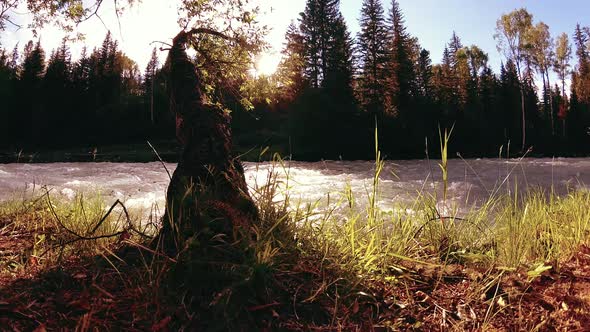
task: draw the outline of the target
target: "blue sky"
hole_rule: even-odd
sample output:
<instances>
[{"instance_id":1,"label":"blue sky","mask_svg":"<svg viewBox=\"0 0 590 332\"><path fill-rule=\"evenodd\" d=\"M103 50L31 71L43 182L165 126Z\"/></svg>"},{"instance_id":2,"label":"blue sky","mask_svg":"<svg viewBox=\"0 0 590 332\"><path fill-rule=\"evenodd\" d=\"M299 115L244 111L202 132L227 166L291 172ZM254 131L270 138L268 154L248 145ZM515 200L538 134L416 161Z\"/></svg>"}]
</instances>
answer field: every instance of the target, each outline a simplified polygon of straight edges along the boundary
<instances>
[{"instance_id":1,"label":"blue sky","mask_svg":"<svg viewBox=\"0 0 590 332\"><path fill-rule=\"evenodd\" d=\"M465 45L476 44L489 54L491 67L498 72L502 56L496 49L496 42L493 37L497 19L503 14L522 7L526 8L533 16L535 22L542 21L549 25L551 33L555 37L563 32L567 32L571 39L576 23L586 26L590 25L590 1L576 0L460 0L399 0L400 8L405 16L407 29L413 36L417 36L422 46L431 52L431 57L434 63L440 63L445 45L449 40L454 30ZM358 29L358 23L350 21L357 17L361 6L360 1L352 0L341 0L342 11L351 25L351 29ZM390 0L385 0L385 8L390 9Z\"/></svg>"},{"instance_id":2,"label":"blue sky","mask_svg":"<svg viewBox=\"0 0 590 332\"><path fill-rule=\"evenodd\" d=\"M590 27L590 1L576 0L399 0L400 7L405 17L408 32L419 39L422 46L431 52L431 57L434 63L440 62L445 45L449 40L453 31L457 33L464 45L476 44L489 54L491 67L497 72L502 58L496 49L496 43L493 38L496 20L503 14L521 7L527 8L534 16L535 22L542 21L549 25L553 37L565 31L571 38L576 23ZM149 59L152 40L169 40L179 29L176 23L176 8L172 0L143 0L142 4L125 14L122 19L122 30L119 32L117 21L108 5L104 6L102 16L108 28L112 29L115 37L120 40L123 50L139 63L142 70ZM262 21L275 29L267 36L273 48L266 56L267 67L278 61L279 52L282 47L285 30L289 23L299 17L299 13L304 9L306 0L259 0L263 8L274 8ZM353 35L358 31L358 21L362 0L341 0L341 10ZM100 44L107 29L99 22L95 20L84 24L80 30L87 33L87 44L91 47ZM10 30L3 33L0 39L5 47L12 48L18 40L22 45L33 36L25 28L18 31ZM41 32L41 38L45 48L49 50L57 46L63 35L58 29L48 28ZM382 0L387 11L391 4L391 0ZM74 55L81 49L81 45L77 45L72 47ZM27 17L20 17L21 22L26 22Z\"/></svg>"},{"instance_id":3,"label":"blue sky","mask_svg":"<svg viewBox=\"0 0 590 332\"><path fill-rule=\"evenodd\" d=\"M455 31L465 46L475 44L488 53L490 59L489 63L494 71L498 74L503 57L496 49L496 42L493 37L495 33L496 22L501 15L516 9L524 7L532 14L535 23L543 20L549 27L553 38L564 32L569 35L573 50L571 63L573 68L576 61L575 56L575 49L572 38L576 23L586 26L590 26L590 1L583 0L412 0L397 0L405 17L407 31L413 36L417 37L422 47L430 51L433 63L440 63L444 48ZM358 19L363 0L341 0L341 10L346 19L350 29L355 35L358 30ZM391 0L381 0L387 13L391 6ZM305 6L305 0L287 0L300 3L300 12ZM553 82L557 79L552 75Z\"/></svg>"}]
</instances>

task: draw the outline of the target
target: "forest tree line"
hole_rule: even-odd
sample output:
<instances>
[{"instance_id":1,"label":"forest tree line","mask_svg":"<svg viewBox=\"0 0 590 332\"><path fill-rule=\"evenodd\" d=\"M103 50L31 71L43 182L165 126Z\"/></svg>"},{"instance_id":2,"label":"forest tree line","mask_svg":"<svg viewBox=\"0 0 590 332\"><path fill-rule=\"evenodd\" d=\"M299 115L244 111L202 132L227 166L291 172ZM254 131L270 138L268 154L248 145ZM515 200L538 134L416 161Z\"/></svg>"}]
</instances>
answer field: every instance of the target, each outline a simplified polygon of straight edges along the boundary
<instances>
[{"instance_id":1,"label":"forest tree line","mask_svg":"<svg viewBox=\"0 0 590 332\"><path fill-rule=\"evenodd\" d=\"M493 156L502 151L521 152L533 146L533 154L556 155L587 154L590 150L590 28L576 25L572 43L566 33L553 38L546 23L535 22L532 15L522 8L499 17L495 38L504 57L499 73L494 73L488 63L488 54L476 45L464 45L459 35L453 33L446 45L440 64L433 64L430 52L420 46L418 39L409 34L399 2L392 0L386 9L380 0L364 0L359 21L361 30L353 38L341 13L338 0L308 0L298 20L290 25L286 33L282 60L276 73L268 77L241 77L223 85L218 97L232 113L235 141L244 149L270 145L297 159L372 158L374 130L378 126L380 148L391 158L424 157L425 149L435 156L438 149L439 129L455 127L450 148L467 156ZM39 42L29 42L22 49L0 50L1 145L6 147L37 146L66 146L75 142L83 144L120 143L156 138L172 139L174 124L168 109L165 87L165 75L154 48L151 61L143 71L119 49L109 33L101 46L89 52L85 48L78 61L73 61L66 41L47 57ZM202 72L211 81L214 69ZM577 65L569 65L575 57ZM243 80L250 80L244 89Z\"/></svg>"},{"instance_id":2,"label":"forest tree line","mask_svg":"<svg viewBox=\"0 0 590 332\"><path fill-rule=\"evenodd\" d=\"M392 0L386 9L380 0L364 0L359 18L360 32L353 38L339 9L339 0L308 0L299 20L289 27L283 52L284 57L277 74L278 98L299 123L291 133L293 145L302 149L311 145L319 146L318 151L334 151L332 159L348 152L349 157L361 156L369 150L376 118L380 133L380 147L392 157L425 157L425 147L436 154L439 144L439 129L454 128L450 149L471 156L496 155L501 151L522 152L532 147L533 154L556 155L587 154L590 150L590 75L589 50L590 28L576 25L572 45L566 32L553 38L546 23L534 21L533 15L520 8L498 18L495 38L499 50L504 56L499 73L494 73L488 62L488 54L476 45L465 45L455 32L451 35L442 55L442 63L433 65L430 52L420 46L419 40L408 33L403 14L397 0ZM578 65L571 67L570 62L576 56ZM571 81L570 89L566 92L567 81ZM558 81L551 80L554 72Z\"/></svg>"},{"instance_id":3,"label":"forest tree line","mask_svg":"<svg viewBox=\"0 0 590 332\"><path fill-rule=\"evenodd\" d=\"M120 50L117 42L108 32L101 46L89 51L84 47L78 60L73 62L69 47L65 39L57 49L52 50L48 57L39 41L28 41L21 50L17 44L11 52L0 48L0 98L2 102L0 128L1 146L19 148L28 147L63 147L90 144L113 143L167 136L166 132L172 131L173 121L168 113L162 75L155 48L143 75L135 62ZM155 103L152 114L152 96Z\"/></svg>"}]
</instances>

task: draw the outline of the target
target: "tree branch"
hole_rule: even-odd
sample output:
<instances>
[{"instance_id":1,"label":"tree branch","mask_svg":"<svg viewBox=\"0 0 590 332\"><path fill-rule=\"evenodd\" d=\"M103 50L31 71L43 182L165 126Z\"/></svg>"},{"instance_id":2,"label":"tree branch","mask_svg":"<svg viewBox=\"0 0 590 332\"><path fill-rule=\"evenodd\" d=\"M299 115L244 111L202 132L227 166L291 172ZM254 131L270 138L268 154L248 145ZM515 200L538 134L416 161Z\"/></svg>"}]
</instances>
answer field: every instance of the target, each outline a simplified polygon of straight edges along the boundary
<instances>
[{"instance_id":1,"label":"tree branch","mask_svg":"<svg viewBox=\"0 0 590 332\"><path fill-rule=\"evenodd\" d=\"M98 16L98 12L104 0L96 0L96 4L95 2L93 13L92 11L91 14L84 17L76 22L77 25L86 21L95 16L99 17Z\"/></svg>"},{"instance_id":2,"label":"tree branch","mask_svg":"<svg viewBox=\"0 0 590 332\"><path fill-rule=\"evenodd\" d=\"M234 39L222 33L212 29L206 28L194 28L186 32L187 35L203 34L207 34L219 37L226 40L232 40Z\"/></svg>"},{"instance_id":3,"label":"tree branch","mask_svg":"<svg viewBox=\"0 0 590 332\"><path fill-rule=\"evenodd\" d=\"M11 2L3 2L0 8L0 32L5 27L4 22L4 21L9 23L13 25L17 28L17 30L21 29L23 27L21 25L16 23L10 19L9 14L8 16L9 11L16 9L18 4L18 0L15 0Z\"/></svg>"}]
</instances>

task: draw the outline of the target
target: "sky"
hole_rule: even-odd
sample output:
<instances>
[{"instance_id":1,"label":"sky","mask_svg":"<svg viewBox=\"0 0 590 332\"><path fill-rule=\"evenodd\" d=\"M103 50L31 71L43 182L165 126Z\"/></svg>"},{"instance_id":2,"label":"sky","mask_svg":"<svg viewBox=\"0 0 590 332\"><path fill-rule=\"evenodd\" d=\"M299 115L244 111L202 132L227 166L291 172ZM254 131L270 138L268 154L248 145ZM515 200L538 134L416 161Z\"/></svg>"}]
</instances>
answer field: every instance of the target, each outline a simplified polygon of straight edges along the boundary
<instances>
[{"instance_id":1,"label":"sky","mask_svg":"<svg viewBox=\"0 0 590 332\"><path fill-rule=\"evenodd\" d=\"M502 56L496 49L496 43L494 39L496 20L503 14L524 6L534 17L535 22L542 21L549 25L551 33L555 37L563 32L567 32L571 39L576 23L590 27L590 1L580 0L410 0L398 0L405 19L407 30L412 36L418 37L421 46L431 52L431 57L434 63L440 63L445 45L455 30L465 46L475 44L489 54L490 64L495 72L499 71ZM101 11L104 24L95 19L84 23L78 30L86 34L86 44L91 48L101 43L109 28L125 53L137 62L142 71L151 57L152 41L169 41L179 30L176 20L176 2L168 0L143 0L142 4L131 9L122 16L120 29L110 1L106 1ZM260 71L271 71L279 61L286 29L290 22L297 19L305 6L305 0L258 0L267 13L259 19L273 28L268 37L271 48L258 63ZM359 31L358 18L362 4L362 0L341 0L341 10L353 35ZM19 41L21 46L32 37L32 33L25 28L16 31L11 27L0 36L0 41L4 47L10 49ZM41 31L40 36L43 45L47 52L58 45L64 33L55 28L51 27ZM72 53L76 56L82 48L82 44L72 45ZM15 16L17 21L25 23L28 19L25 13ZM389 10L391 0L383 0L385 9ZM165 52L161 52L160 59L165 59Z\"/></svg>"}]
</instances>

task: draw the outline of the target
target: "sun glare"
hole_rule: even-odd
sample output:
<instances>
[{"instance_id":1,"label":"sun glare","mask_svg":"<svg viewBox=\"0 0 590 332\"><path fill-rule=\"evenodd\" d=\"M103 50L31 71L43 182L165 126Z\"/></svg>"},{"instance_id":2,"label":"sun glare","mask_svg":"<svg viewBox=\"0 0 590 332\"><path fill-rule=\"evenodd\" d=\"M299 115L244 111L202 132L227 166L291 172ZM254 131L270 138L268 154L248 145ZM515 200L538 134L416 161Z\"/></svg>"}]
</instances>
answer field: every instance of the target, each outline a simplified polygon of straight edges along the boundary
<instances>
[{"instance_id":1,"label":"sun glare","mask_svg":"<svg viewBox=\"0 0 590 332\"><path fill-rule=\"evenodd\" d=\"M274 54L269 53L265 53L260 55L257 60L255 64L255 71L256 75L265 76L269 76L275 73L279 64L280 60L280 55L276 53Z\"/></svg>"}]
</instances>

